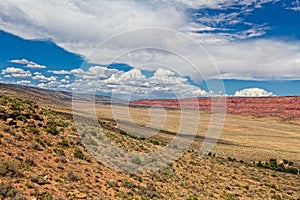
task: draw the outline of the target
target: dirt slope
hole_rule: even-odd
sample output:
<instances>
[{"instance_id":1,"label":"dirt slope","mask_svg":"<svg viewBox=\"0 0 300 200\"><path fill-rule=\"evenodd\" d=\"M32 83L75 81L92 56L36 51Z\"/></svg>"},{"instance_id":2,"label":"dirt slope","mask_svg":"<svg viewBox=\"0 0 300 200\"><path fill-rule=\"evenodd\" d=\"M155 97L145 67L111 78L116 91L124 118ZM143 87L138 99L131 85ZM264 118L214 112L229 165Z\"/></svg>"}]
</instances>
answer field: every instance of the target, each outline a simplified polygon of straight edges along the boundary
<instances>
[{"instance_id":1,"label":"dirt slope","mask_svg":"<svg viewBox=\"0 0 300 200\"><path fill-rule=\"evenodd\" d=\"M182 157L167 167L155 172L134 175L118 171L101 164L86 151L76 131L71 117L67 111L64 115L63 108L58 113L47 106L42 106L32 101L8 97L1 92L0 101L0 199L142 199L300 199L300 175L279 171L281 160L274 169L266 169L264 162L260 165L237 160L233 158L226 158L210 155L199 157L197 152L188 149ZM161 147L165 144L158 140L154 142L152 138L140 139L123 132L116 128L112 120L102 120L101 123L105 124L104 130L107 136L112 139L114 144L129 151L142 152L152 151ZM300 168L292 163L285 163L283 169Z\"/></svg>"}]
</instances>

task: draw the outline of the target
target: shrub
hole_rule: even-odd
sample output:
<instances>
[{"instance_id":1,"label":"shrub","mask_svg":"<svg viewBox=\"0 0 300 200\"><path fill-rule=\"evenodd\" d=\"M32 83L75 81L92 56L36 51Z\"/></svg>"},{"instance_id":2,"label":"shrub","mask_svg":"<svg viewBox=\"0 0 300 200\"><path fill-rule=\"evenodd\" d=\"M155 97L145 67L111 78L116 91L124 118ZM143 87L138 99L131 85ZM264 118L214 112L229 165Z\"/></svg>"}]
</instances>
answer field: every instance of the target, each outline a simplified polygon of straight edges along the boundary
<instances>
[{"instance_id":1,"label":"shrub","mask_svg":"<svg viewBox=\"0 0 300 200\"><path fill-rule=\"evenodd\" d=\"M122 135L127 135L127 133L125 131L121 130L118 132Z\"/></svg>"},{"instance_id":2,"label":"shrub","mask_svg":"<svg viewBox=\"0 0 300 200\"><path fill-rule=\"evenodd\" d=\"M236 159L231 157L228 157L227 160L231 162L237 161L236 160Z\"/></svg>"},{"instance_id":3,"label":"shrub","mask_svg":"<svg viewBox=\"0 0 300 200\"><path fill-rule=\"evenodd\" d=\"M44 147L47 145L45 143L42 139L38 138L33 139L36 141L34 142L38 142L37 143Z\"/></svg>"},{"instance_id":4,"label":"shrub","mask_svg":"<svg viewBox=\"0 0 300 200\"><path fill-rule=\"evenodd\" d=\"M38 200L52 200L53 199L51 194L47 191L38 191L36 195Z\"/></svg>"},{"instance_id":5,"label":"shrub","mask_svg":"<svg viewBox=\"0 0 300 200\"><path fill-rule=\"evenodd\" d=\"M68 125L68 123L62 120L60 120L57 122L57 126L62 127L67 127Z\"/></svg>"},{"instance_id":6,"label":"shrub","mask_svg":"<svg viewBox=\"0 0 300 200\"><path fill-rule=\"evenodd\" d=\"M80 179L76 174L71 171L72 172L68 172L67 177L70 181L74 181L75 182L80 180Z\"/></svg>"},{"instance_id":7,"label":"shrub","mask_svg":"<svg viewBox=\"0 0 300 200\"><path fill-rule=\"evenodd\" d=\"M272 158L269 160L269 164L271 168L276 168L277 166L277 159Z\"/></svg>"},{"instance_id":8,"label":"shrub","mask_svg":"<svg viewBox=\"0 0 300 200\"><path fill-rule=\"evenodd\" d=\"M30 127L29 129L31 133L36 134L38 135L40 132L40 130L34 127Z\"/></svg>"},{"instance_id":9,"label":"shrub","mask_svg":"<svg viewBox=\"0 0 300 200\"><path fill-rule=\"evenodd\" d=\"M18 120L22 121L26 121L27 119L27 117L23 115L19 115L15 118Z\"/></svg>"},{"instance_id":10,"label":"shrub","mask_svg":"<svg viewBox=\"0 0 300 200\"><path fill-rule=\"evenodd\" d=\"M32 142L29 147L30 148L36 150L41 151L42 149L39 144L40 143L34 142Z\"/></svg>"},{"instance_id":11,"label":"shrub","mask_svg":"<svg viewBox=\"0 0 300 200\"><path fill-rule=\"evenodd\" d=\"M53 151L58 155L65 156L64 150L57 148L56 147Z\"/></svg>"},{"instance_id":12,"label":"shrub","mask_svg":"<svg viewBox=\"0 0 300 200\"><path fill-rule=\"evenodd\" d=\"M4 198L11 199L15 199L22 200L27 199L22 195L12 186L11 182L7 183L4 184L3 182L0 186L0 199L6 199Z\"/></svg>"},{"instance_id":13,"label":"shrub","mask_svg":"<svg viewBox=\"0 0 300 200\"><path fill-rule=\"evenodd\" d=\"M75 158L84 159L85 159L85 155L83 153L80 149L75 149L74 156Z\"/></svg>"},{"instance_id":14,"label":"shrub","mask_svg":"<svg viewBox=\"0 0 300 200\"><path fill-rule=\"evenodd\" d=\"M93 140L95 139L90 139L90 144L94 146L97 146L98 145L97 141Z\"/></svg>"},{"instance_id":15,"label":"shrub","mask_svg":"<svg viewBox=\"0 0 300 200\"><path fill-rule=\"evenodd\" d=\"M47 128L47 132L53 135L57 135L59 132L57 129L55 124L52 124L51 126Z\"/></svg>"},{"instance_id":16,"label":"shrub","mask_svg":"<svg viewBox=\"0 0 300 200\"><path fill-rule=\"evenodd\" d=\"M3 130L8 133L12 135L15 135L17 133L9 126L4 126Z\"/></svg>"},{"instance_id":17,"label":"shrub","mask_svg":"<svg viewBox=\"0 0 300 200\"><path fill-rule=\"evenodd\" d=\"M196 196L192 195L191 195L186 199L189 200L198 200L198 198Z\"/></svg>"},{"instance_id":18,"label":"shrub","mask_svg":"<svg viewBox=\"0 0 300 200\"><path fill-rule=\"evenodd\" d=\"M49 182L42 177L40 176L33 176L31 179L31 181L39 185L51 184L49 183L51 182Z\"/></svg>"},{"instance_id":19,"label":"shrub","mask_svg":"<svg viewBox=\"0 0 300 200\"><path fill-rule=\"evenodd\" d=\"M159 141L155 140L150 140L150 144L151 143L155 145L159 145L160 144Z\"/></svg>"},{"instance_id":20,"label":"shrub","mask_svg":"<svg viewBox=\"0 0 300 200\"><path fill-rule=\"evenodd\" d=\"M63 139L62 141L57 143L58 145L69 148L70 146L68 140Z\"/></svg>"},{"instance_id":21,"label":"shrub","mask_svg":"<svg viewBox=\"0 0 300 200\"><path fill-rule=\"evenodd\" d=\"M257 163L257 167L264 167L263 163L260 161Z\"/></svg>"},{"instance_id":22,"label":"shrub","mask_svg":"<svg viewBox=\"0 0 300 200\"><path fill-rule=\"evenodd\" d=\"M296 174L298 174L299 170L298 169L294 167L289 167L291 168L286 168L285 171L289 173Z\"/></svg>"},{"instance_id":23,"label":"shrub","mask_svg":"<svg viewBox=\"0 0 300 200\"><path fill-rule=\"evenodd\" d=\"M140 158L139 157L135 157L137 158L132 159L132 163L139 165L142 163Z\"/></svg>"},{"instance_id":24,"label":"shrub","mask_svg":"<svg viewBox=\"0 0 300 200\"><path fill-rule=\"evenodd\" d=\"M123 179L122 182L123 186L129 189L132 189L136 187L136 185L131 181L129 181L125 179Z\"/></svg>"},{"instance_id":25,"label":"shrub","mask_svg":"<svg viewBox=\"0 0 300 200\"><path fill-rule=\"evenodd\" d=\"M4 160L0 161L0 176L13 177L21 177L22 175L19 171L18 164L12 161L7 161Z\"/></svg>"},{"instance_id":26,"label":"shrub","mask_svg":"<svg viewBox=\"0 0 300 200\"><path fill-rule=\"evenodd\" d=\"M15 111L19 110L18 111L22 110L23 106L23 104L19 103L14 103L10 105L10 109Z\"/></svg>"},{"instance_id":27,"label":"shrub","mask_svg":"<svg viewBox=\"0 0 300 200\"><path fill-rule=\"evenodd\" d=\"M292 161L284 160L283 159L283 163L278 164L276 159L270 159L269 162L262 163L260 160L256 165L258 167L266 168L268 169L275 170L277 171L290 173L297 174L299 173L299 171L298 169L294 167L290 167L286 168L285 165L286 164L288 164Z\"/></svg>"}]
</instances>

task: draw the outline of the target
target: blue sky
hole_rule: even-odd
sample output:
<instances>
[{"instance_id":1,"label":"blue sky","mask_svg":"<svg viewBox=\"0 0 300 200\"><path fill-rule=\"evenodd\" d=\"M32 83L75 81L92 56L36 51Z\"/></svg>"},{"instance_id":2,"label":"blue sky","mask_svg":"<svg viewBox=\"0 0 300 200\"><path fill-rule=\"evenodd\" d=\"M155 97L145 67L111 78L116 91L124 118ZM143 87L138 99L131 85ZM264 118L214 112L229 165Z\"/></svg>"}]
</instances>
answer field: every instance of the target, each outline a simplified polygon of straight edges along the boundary
<instances>
[{"instance_id":1,"label":"blue sky","mask_svg":"<svg viewBox=\"0 0 300 200\"><path fill-rule=\"evenodd\" d=\"M231 0L209 1L178 0L144 1L133 0L129 1L95 1L85 2L74 0L57 1L53 0L47 2L32 0L21 3L9 0L2 0L0 4L0 82L23 84L45 88L70 91L78 89L90 92L96 91L100 94L110 95L120 98L167 98L218 95L267 96L300 95L300 1L260 0ZM167 30L179 31L180 35ZM150 26L156 28L147 30Z\"/></svg>"}]
</instances>

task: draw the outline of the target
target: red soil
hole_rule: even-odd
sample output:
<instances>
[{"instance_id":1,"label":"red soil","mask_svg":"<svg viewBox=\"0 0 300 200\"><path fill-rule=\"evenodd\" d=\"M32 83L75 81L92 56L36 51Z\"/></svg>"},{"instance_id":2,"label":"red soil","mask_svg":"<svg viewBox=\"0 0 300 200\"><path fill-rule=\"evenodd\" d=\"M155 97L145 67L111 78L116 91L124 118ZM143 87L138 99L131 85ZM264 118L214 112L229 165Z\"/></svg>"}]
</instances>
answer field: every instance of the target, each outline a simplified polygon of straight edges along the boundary
<instances>
[{"instance_id":1,"label":"red soil","mask_svg":"<svg viewBox=\"0 0 300 200\"><path fill-rule=\"evenodd\" d=\"M169 100L139 100L130 102L131 105L138 106L162 106L167 108L180 109L180 108L187 109L197 109L207 111L216 111L220 110L227 109L227 113L236 114L242 114L261 117L267 117L269 116L274 117L291 118L296 118L300 117L300 97L292 96L288 97L239 97L201 98L180 99L180 100L175 99Z\"/></svg>"}]
</instances>

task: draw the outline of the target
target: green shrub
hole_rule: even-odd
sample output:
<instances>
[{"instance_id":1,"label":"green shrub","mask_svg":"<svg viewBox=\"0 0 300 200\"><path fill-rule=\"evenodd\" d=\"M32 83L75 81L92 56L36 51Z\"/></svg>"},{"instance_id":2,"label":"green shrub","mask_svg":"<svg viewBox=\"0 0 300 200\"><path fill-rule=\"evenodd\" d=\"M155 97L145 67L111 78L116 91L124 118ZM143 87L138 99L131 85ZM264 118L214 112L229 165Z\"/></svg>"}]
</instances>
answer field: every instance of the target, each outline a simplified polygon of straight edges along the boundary
<instances>
[{"instance_id":1,"label":"green shrub","mask_svg":"<svg viewBox=\"0 0 300 200\"><path fill-rule=\"evenodd\" d=\"M155 145L159 145L160 144L159 141L155 140L150 140L150 144L151 143Z\"/></svg>"},{"instance_id":2,"label":"green shrub","mask_svg":"<svg viewBox=\"0 0 300 200\"><path fill-rule=\"evenodd\" d=\"M299 170L298 169L294 167L290 167L286 168L285 165L288 164L292 163L292 162L287 160L283 160L283 163L278 164L277 161L277 159L270 159L269 162L262 163L260 160L256 165L258 167L274 170L281 172L285 172L289 173L298 174L299 172Z\"/></svg>"},{"instance_id":3,"label":"green shrub","mask_svg":"<svg viewBox=\"0 0 300 200\"><path fill-rule=\"evenodd\" d=\"M68 140L63 139L62 141L57 143L58 145L69 148L70 146L69 142L68 141Z\"/></svg>"},{"instance_id":4,"label":"green shrub","mask_svg":"<svg viewBox=\"0 0 300 200\"><path fill-rule=\"evenodd\" d=\"M42 146L45 147L46 145L44 141L45 140L43 140L40 138L36 138L34 139L35 141L36 142Z\"/></svg>"},{"instance_id":5,"label":"green shrub","mask_svg":"<svg viewBox=\"0 0 300 200\"><path fill-rule=\"evenodd\" d=\"M191 195L186 199L189 200L198 200L198 198L196 196L192 195Z\"/></svg>"},{"instance_id":6,"label":"green shrub","mask_svg":"<svg viewBox=\"0 0 300 200\"><path fill-rule=\"evenodd\" d=\"M23 104L19 103L14 103L10 105L10 109L15 111L20 110L18 111L22 110L23 106Z\"/></svg>"},{"instance_id":7,"label":"green shrub","mask_svg":"<svg viewBox=\"0 0 300 200\"><path fill-rule=\"evenodd\" d=\"M236 160L236 159L231 157L228 157L227 160L231 162L237 161Z\"/></svg>"},{"instance_id":8,"label":"green shrub","mask_svg":"<svg viewBox=\"0 0 300 200\"><path fill-rule=\"evenodd\" d=\"M83 153L80 149L75 149L74 156L75 158L84 159L85 159L85 155Z\"/></svg>"},{"instance_id":9,"label":"green shrub","mask_svg":"<svg viewBox=\"0 0 300 200\"><path fill-rule=\"evenodd\" d=\"M16 119L22 121L26 121L27 119L24 115L20 115L16 117Z\"/></svg>"},{"instance_id":10,"label":"green shrub","mask_svg":"<svg viewBox=\"0 0 300 200\"><path fill-rule=\"evenodd\" d=\"M294 167L289 167L291 168L286 168L285 171L289 173L296 174L298 174L299 170L298 169Z\"/></svg>"},{"instance_id":11,"label":"green shrub","mask_svg":"<svg viewBox=\"0 0 300 200\"><path fill-rule=\"evenodd\" d=\"M263 163L260 161L257 163L257 167L264 167Z\"/></svg>"},{"instance_id":12,"label":"green shrub","mask_svg":"<svg viewBox=\"0 0 300 200\"><path fill-rule=\"evenodd\" d=\"M276 168L277 166L277 159L272 158L269 160L269 164L271 168Z\"/></svg>"},{"instance_id":13,"label":"green shrub","mask_svg":"<svg viewBox=\"0 0 300 200\"><path fill-rule=\"evenodd\" d=\"M52 200L53 199L51 194L47 191L38 191L36 195L38 200Z\"/></svg>"},{"instance_id":14,"label":"green shrub","mask_svg":"<svg viewBox=\"0 0 300 200\"><path fill-rule=\"evenodd\" d=\"M38 135L40 132L40 130L34 127L30 127L29 130L31 133Z\"/></svg>"},{"instance_id":15,"label":"green shrub","mask_svg":"<svg viewBox=\"0 0 300 200\"><path fill-rule=\"evenodd\" d=\"M68 125L68 123L62 120L59 120L56 125L60 127L67 127Z\"/></svg>"},{"instance_id":16,"label":"green shrub","mask_svg":"<svg viewBox=\"0 0 300 200\"><path fill-rule=\"evenodd\" d=\"M47 122L47 125L55 125L56 127L56 122L52 120L51 120Z\"/></svg>"},{"instance_id":17,"label":"green shrub","mask_svg":"<svg viewBox=\"0 0 300 200\"><path fill-rule=\"evenodd\" d=\"M90 144L94 146L97 146L98 145L97 141L93 140L95 139L90 139Z\"/></svg>"},{"instance_id":18,"label":"green shrub","mask_svg":"<svg viewBox=\"0 0 300 200\"><path fill-rule=\"evenodd\" d=\"M63 149L55 148L53 151L58 155L66 156L65 155L65 153Z\"/></svg>"},{"instance_id":19,"label":"green shrub","mask_svg":"<svg viewBox=\"0 0 300 200\"><path fill-rule=\"evenodd\" d=\"M121 130L118 132L122 135L127 135L127 133L125 131Z\"/></svg>"},{"instance_id":20,"label":"green shrub","mask_svg":"<svg viewBox=\"0 0 300 200\"><path fill-rule=\"evenodd\" d=\"M141 165L142 162L140 158L139 157L135 157L137 158L132 159L132 163L139 165Z\"/></svg>"},{"instance_id":21,"label":"green shrub","mask_svg":"<svg viewBox=\"0 0 300 200\"><path fill-rule=\"evenodd\" d=\"M47 128L47 132L53 135L58 135L59 131L57 129L55 124L52 124L51 126Z\"/></svg>"}]
</instances>

